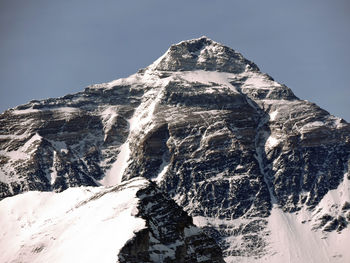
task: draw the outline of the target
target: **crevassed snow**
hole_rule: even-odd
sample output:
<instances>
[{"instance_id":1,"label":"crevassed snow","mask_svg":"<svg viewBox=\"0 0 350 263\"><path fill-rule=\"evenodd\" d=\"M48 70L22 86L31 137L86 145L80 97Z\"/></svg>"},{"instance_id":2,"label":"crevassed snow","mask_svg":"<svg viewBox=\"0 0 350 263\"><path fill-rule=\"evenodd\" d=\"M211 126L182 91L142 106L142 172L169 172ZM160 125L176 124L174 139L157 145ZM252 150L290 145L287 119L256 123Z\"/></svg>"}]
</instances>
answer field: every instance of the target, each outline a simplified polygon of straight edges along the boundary
<instances>
[{"instance_id":1,"label":"crevassed snow","mask_svg":"<svg viewBox=\"0 0 350 263\"><path fill-rule=\"evenodd\" d=\"M134 233L144 228L145 224L143 219L134 217L137 210L137 202L136 193L141 186L147 184L147 180L138 178L127 183L128 187L118 191L111 188L97 187L89 187L71 188L61 193L45 192L29 192L12 197L6 198L0 201L0 262L5 263L14 262L31 263L48 262L53 263L58 262L62 263L81 262L118 262L117 253L124 245L126 241L133 237Z\"/></svg>"}]
</instances>

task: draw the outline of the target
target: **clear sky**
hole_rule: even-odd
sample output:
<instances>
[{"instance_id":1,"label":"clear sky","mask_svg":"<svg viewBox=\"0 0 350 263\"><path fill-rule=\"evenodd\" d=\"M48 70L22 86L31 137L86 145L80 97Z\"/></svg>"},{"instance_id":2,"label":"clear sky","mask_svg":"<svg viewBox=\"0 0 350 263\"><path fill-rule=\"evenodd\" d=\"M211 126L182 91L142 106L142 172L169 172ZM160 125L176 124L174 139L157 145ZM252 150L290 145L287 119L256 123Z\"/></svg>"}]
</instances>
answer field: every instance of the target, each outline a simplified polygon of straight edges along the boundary
<instances>
[{"instance_id":1,"label":"clear sky","mask_svg":"<svg viewBox=\"0 0 350 263\"><path fill-rule=\"evenodd\" d=\"M350 0L239 0L178 0L174 1L160 0L27 0L0 0L0 111L36 99L61 96L79 91L90 84L110 81L121 77L125 77L150 64L165 52L172 43L205 35L240 52L247 58L255 62L263 72L270 74L273 78L291 88L298 97L314 102L335 115L350 121Z\"/></svg>"}]
</instances>

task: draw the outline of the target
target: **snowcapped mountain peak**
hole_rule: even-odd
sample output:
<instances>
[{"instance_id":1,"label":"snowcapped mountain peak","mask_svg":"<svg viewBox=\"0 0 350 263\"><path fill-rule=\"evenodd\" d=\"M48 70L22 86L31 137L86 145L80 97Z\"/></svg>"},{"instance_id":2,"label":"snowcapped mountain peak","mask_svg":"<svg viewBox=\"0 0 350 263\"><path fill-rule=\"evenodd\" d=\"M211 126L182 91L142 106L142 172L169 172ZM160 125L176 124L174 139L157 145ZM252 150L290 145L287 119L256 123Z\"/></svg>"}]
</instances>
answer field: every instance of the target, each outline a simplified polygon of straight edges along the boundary
<instances>
[{"instance_id":1,"label":"snowcapped mountain peak","mask_svg":"<svg viewBox=\"0 0 350 263\"><path fill-rule=\"evenodd\" d=\"M40 101L35 100L0 114L0 200L0 214L8 217L0 221L0 244L18 244L1 257L0 262L42 262L43 257L58 252L46 235L59 227L55 222L66 222L72 227L67 233L77 233L76 225L85 226L79 211L94 214L100 207L107 210L103 222L91 220L102 226L120 217L120 209L134 227L122 238L113 237L123 242L111 252L111 262L207 262L240 262L350 262L350 256L345 244L350 244L350 178L349 174L350 154L350 125L312 103L298 99L289 88L260 71L257 66L232 49L205 37L201 37L172 45L165 54L148 67L126 78L102 84L93 85L78 93ZM44 223L33 229L20 214L15 214L23 200L52 199L58 206L71 191L60 194L50 193L18 194L29 191L61 192L78 186L88 186L92 193L85 206L78 207L73 214L60 214L50 229L46 223L46 214L29 218ZM84 201L86 196L85 191L71 189L73 194ZM117 232L124 226L106 225L105 229ZM92 227L79 235L84 241ZM33 233L17 239L16 233ZM13 225L16 229L7 232L7 225ZM316 253L317 248L322 248L323 253ZM130 198L120 199L125 194ZM70 224L73 217L76 224ZM52 236L60 241L60 236Z\"/></svg>"},{"instance_id":2,"label":"snowcapped mountain peak","mask_svg":"<svg viewBox=\"0 0 350 263\"><path fill-rule=\"evenodd\" d=\"M249 70L258 71L258 67L252 62L244 58L241 54L230 48L212 40L203 35L202 37L180 42L171 46L166 52L165 54L158 59L146 69L161 71L184 71L199 70L214 71L234 73L241 73L249 69Z\"/></svg>"}]
</instances>

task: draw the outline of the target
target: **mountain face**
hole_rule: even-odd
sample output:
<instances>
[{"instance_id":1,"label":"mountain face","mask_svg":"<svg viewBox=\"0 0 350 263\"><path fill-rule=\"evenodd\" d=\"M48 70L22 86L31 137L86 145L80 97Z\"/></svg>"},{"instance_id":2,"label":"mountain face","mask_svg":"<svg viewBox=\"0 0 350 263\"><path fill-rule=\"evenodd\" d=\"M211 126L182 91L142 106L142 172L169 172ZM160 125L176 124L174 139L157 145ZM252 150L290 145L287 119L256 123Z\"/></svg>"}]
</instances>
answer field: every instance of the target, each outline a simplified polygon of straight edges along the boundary
<instances>
[{"instance_id":1,"label":"mountain face","mask_svg":"<svg viewBox=\"0 0 350 263\"><path fill-rule=\"evenodd\" d=\"M84 91L59 98L31 102L6 111L0 115L0 190L1 204L14 202L15 208L17 198L30 199L31 193L13 196L28 191L51 191L64 193L36 193L39 199L48 194L59 197L69 191L85 191L77 186L84 186L93 191L109 191L139 180L150 187L140 189L134 202L139 205L137 216L142 219L146 227L137 228L134 236L127 234L123 246L115 249L120 262L222 262L221 254L227 262L350 262L350 253L345 245L350 243L350 176L349 172L350 154L350 125L312 103L298 99L288 87L278 83L237 52L207 38L203 37L172 45L166 53L152 64L127 78L87 87ZM160 235L154 228L163 229L172 234Z\"/></svg>"}]
</instances>

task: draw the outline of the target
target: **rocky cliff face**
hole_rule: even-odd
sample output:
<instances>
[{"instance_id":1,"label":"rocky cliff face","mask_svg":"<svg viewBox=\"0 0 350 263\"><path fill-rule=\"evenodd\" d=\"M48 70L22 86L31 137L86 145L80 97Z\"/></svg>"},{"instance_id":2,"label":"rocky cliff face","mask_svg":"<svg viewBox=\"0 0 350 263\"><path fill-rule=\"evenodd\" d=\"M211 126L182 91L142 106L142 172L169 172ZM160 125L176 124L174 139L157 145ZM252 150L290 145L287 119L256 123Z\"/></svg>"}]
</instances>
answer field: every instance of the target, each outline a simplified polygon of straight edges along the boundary
<instances>
[{"instance_id":1,"label":"rocky cliff face","mask_svg":"<svg viewBox=\"0 0 350 263\"><path fill-rule=\"evenodd\" d=\"M276 82L269 76L260 72L257 66L235 51L207 38L203 37L174 44L165 54L148 67L127 78L88 87L82 92L60 98L32 102L4 112L0 117L0 160L1 164L0 193L2 198L11 196L27 190L60 191L73 186L83 186L114 185L131 178L141 176L153 181L193 218L195 225L199 226L220 245L227 262L238 262L244 258L253 261L267 259L283 260L288 256L280 251L286 248L276 248L276 242L281 242L274 227L278 218L292 216L289 221L277 221L286 226L292 221L296 228L307 226L315 239L327 238L331 241L337 231L341 237L348 235L350 193L349 186L350 125L343 120L335 117L312 103L298 99L289 88ZM334 257L342 261L347 249L333 250L327 247L329 251L320 261ZM128 246L127 255L139 247L133 240ZM307 256L300 255L308 262ZM339 243L333 242L332 248ZM184 244L180 250L186 250Z\"/></svg>"}]
</instances>

